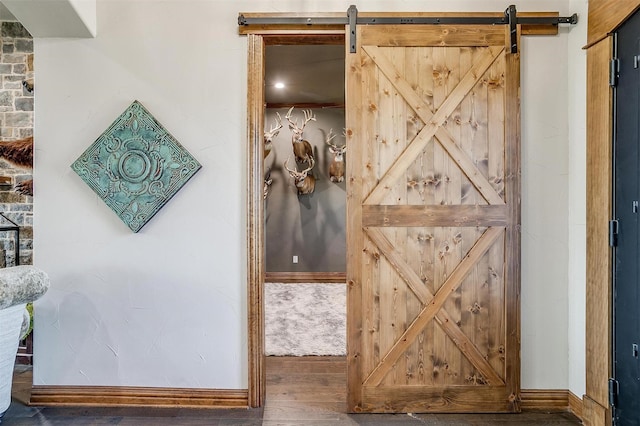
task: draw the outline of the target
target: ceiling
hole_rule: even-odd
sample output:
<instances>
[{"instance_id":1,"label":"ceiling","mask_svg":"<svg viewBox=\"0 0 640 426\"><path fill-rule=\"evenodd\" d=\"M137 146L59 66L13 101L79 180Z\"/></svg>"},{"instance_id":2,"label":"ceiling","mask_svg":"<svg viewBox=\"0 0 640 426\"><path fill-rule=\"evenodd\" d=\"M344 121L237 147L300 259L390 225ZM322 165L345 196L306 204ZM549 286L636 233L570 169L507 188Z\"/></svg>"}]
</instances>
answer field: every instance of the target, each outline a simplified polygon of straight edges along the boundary
<instances>
[{"instance_id":1,"label":"ceiling","mask_svg":"<svg viewBox=\"0 0 640 426\"><path fill-rule=\"evenodd\" d=\"M345 49L344 45L266 45L265 94L267 104L276 105L303 104L344 104L344 75ZM277 82L283 82L285 87L281 89L274 88Z\"/></svg>"}]
</instances>

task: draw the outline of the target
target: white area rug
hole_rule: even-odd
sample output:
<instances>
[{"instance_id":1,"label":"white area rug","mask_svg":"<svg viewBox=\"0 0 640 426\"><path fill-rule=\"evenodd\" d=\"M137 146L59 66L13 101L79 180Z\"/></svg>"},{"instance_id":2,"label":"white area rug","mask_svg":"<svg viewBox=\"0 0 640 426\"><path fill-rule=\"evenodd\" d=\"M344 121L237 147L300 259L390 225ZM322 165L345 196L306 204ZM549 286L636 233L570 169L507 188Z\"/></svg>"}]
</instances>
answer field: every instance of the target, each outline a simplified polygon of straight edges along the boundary
<instances>
[{"instance_id":1,"label":"white area rug","mask_svg":"<svg viewBox=\"0 0 640 426\"><path fill-rule=\"evenodd\" d=\"M329 355L346 356L346 284L288 283L265 283L265 349L266 355L284 356Z\"/></svg>"}]
</instances>

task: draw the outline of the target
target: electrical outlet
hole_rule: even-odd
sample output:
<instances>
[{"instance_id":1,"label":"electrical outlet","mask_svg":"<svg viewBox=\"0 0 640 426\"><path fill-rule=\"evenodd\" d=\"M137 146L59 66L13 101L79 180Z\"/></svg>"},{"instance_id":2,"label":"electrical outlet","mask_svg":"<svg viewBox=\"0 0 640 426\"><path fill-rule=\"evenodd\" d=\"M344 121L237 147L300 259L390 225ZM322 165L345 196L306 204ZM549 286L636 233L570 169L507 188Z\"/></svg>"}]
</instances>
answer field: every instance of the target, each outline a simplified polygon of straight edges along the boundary
<instances>
[{"instance_id":1,"label":"electrical outlet","mask_svg":"<svg viewBox=\"0 0 640 426\"><path fill-rule=\"evenodd\" d=\"M299 263L298 262L298 256L296 255L294 255L292 259L292 262L295 264Z\"/></svg>"}]
</instances>

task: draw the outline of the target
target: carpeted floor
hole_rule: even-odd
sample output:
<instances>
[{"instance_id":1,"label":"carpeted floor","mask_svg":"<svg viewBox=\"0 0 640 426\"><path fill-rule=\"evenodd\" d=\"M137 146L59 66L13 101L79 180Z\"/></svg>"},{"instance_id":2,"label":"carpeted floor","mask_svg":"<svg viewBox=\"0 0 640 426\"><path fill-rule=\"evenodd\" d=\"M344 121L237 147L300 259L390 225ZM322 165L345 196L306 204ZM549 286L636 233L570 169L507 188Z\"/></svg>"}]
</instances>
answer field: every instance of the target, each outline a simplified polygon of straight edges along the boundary
<instances>
[{"instance_id":1,"label":"carpeted floor","mask_svg":"<svg viewBox=\"0 0 640 426\"><path fill-rule=\"evenodd\" d=\"M327 355L346 355L346 284L298 283L265 283L265 355L286 356Z\"/></svg>"}]
</instances>

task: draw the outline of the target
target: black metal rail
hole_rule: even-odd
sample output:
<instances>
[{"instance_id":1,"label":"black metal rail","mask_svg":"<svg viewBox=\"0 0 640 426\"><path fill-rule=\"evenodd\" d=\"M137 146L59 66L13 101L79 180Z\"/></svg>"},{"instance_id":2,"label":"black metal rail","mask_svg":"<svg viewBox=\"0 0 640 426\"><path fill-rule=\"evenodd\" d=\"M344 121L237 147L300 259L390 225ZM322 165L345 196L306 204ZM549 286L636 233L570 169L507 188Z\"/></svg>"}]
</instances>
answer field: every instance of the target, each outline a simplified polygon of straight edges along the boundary
<instances>
[{"instance_id":1,"label":"black metal rail","mask_svg":"<svg viewBox=\"0 0 640 426\"><path fill-rule=\"evenodd\" d=\"M359 17L356 5L350 5L346 17L260 17L250 18L240 14L238 20L238 26L265 25L305 25L309 26L318 25L350 25L350 40L351 52L355 54L355 25L408 25L415 24L438 25L509 25L511 36L511 53L517 53L517 25L549 25L556 26L560 24L577 24L578 20L577 13L567 17L517 17L516 6L511 4L505 11L504 16L489 17L483 16L454 16L432 17Z\"/></svg>"}]
</instances>

